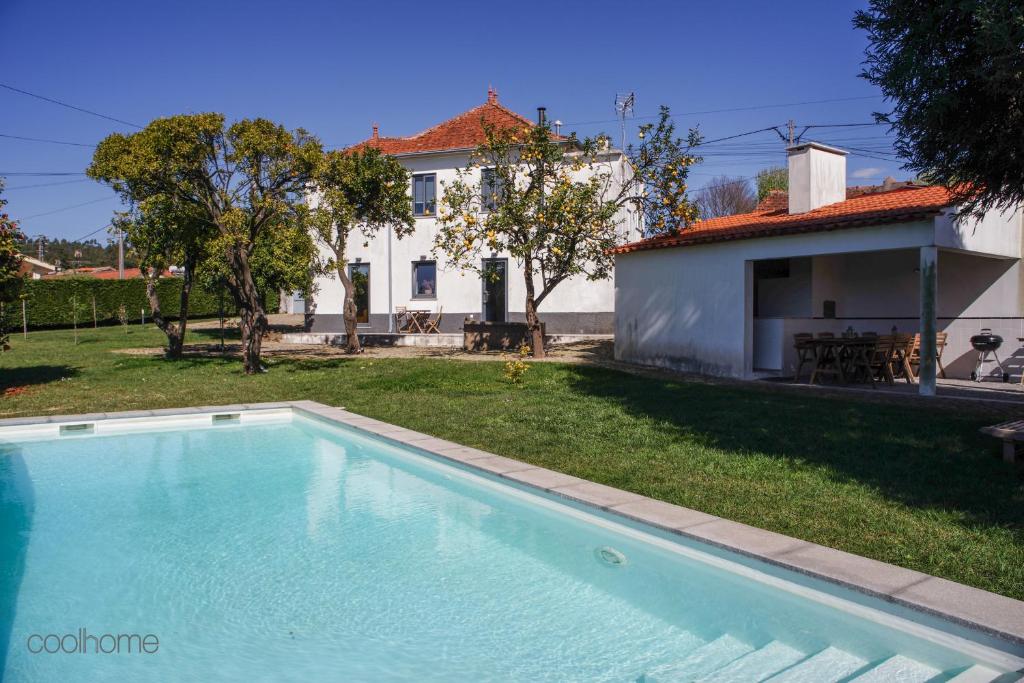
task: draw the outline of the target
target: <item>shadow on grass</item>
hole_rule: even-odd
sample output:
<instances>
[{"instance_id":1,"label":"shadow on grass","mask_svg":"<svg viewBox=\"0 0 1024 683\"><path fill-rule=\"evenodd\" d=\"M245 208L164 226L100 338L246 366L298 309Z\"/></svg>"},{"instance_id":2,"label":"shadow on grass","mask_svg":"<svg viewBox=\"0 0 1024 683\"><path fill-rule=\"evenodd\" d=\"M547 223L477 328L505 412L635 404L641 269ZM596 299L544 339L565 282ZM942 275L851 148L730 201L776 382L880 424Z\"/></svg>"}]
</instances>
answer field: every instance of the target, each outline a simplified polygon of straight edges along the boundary
<instances>
[{"instance_id":1,"label":"shadow on grass","mask_svg":"<svg viewBox=\"0 0 1024 683\"><path fill-rule=\"evenodd\" d=\"M758 454L789 463L789 467L811 466L827 468L837 481L853 481L882 493L885 497L912 507L962 512L978 523L996 524L1024 531L1024 489L1021 470L1000 461L995 444L976 430L988 422L983 417L912 407L853 400L797 396L758 389L649 378L587 366L574 366L568 375L572 390L617 404L632 416L656 421L655 429L668 433L673 440L720 449L733 459Z\"/></svg>"},{"instance_id":2,"label":"shadow on grass","mask_svg":"<svg viewBox=\"0 0 1024 683\"><path fill-rule=\"evenodd\" d=\"M37 365L21 367L5 368L0 373L0 393L10 389L47 384L75 376L79 372L76 368L66 365Z\"/></svg>"}]
</instances>

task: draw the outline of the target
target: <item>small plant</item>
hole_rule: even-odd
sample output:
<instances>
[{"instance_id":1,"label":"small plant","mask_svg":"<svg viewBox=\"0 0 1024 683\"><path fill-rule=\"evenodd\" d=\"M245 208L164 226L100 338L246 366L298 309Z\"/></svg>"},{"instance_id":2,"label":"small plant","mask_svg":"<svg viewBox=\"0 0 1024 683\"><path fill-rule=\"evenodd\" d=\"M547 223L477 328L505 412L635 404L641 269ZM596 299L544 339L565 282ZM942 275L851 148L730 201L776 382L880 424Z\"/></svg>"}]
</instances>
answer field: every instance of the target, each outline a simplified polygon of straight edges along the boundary
<instances>
[{"instance_id":1,"label":"small plant","mask_svg":"<svg viewBox=\"0 0 1024 683\"><path fill-rule=\"evenodd\" d=\"M122 303L118 306L117 317L119 322L122 326L125 335L129 334L128 333L128 316L126 304Z\"/></svg>"},{"instance_id":2,"label":"small plant","mask_svg":"<svg viewBox=\"0 0 1024 683\"><path fill-rule=\"evenodd\" d=\"M530 355L530 349L529 345L524 343L519 347L517 357L507 359L504 365L504 376L512 385L522 387L524 378L529 366L525 359Z\"/></svg>"}]
</instances>

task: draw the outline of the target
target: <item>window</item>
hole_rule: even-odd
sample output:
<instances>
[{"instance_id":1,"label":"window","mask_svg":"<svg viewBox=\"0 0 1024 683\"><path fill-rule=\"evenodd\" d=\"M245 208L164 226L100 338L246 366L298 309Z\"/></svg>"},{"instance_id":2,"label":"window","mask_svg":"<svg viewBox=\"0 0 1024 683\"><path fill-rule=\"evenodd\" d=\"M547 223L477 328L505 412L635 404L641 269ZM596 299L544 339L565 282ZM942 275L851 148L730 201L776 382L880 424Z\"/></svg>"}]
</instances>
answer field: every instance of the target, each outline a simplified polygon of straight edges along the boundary
<instances>
[{"instance_id":1,"label":"window","mask_svg":"<svg viewBox=\"0 0 1024 683\"><path fill-rule=\"evenodd\" d=\"M417 216L431 216L435 214L436 194L435 183L436 185L436 174L420 174L413 176L412 180L413 186L413 213Z\"/></svg>"},{"instance_id":2,"label":"window","mask_svg":"<svg viewBox=\"0 0 1024 683\"><path fill-rule=\"evenodd\" d=\"M356 308L356 320L357 324L369 324L369 281L370 265L367 263L351 263L349 266L349 276L353 284L354 290L354 301Z\"/></svg>"},{"instance_id":3,"label":"window","mask_svg":"<svg viewBox=\"0 0 1024 683\"><path fill-rule=\"evenodd\" d=\"M413 290L412 294L413 298L424 299L435 299L437 295L436 284L436 261L419 261L413 263Z\"/></svg>"},{"instance_id":4,"label":"window","mask_svg":"<svg viewBox=\"0 0 1024 683\"><path fill-rule=\"evenodd\" d=\"M496 209L502 198L502 179L497 177L493 168L487 168L481 170L481 188L482 208L486 211L492 211Z\"/></svg>"}]
</instances>

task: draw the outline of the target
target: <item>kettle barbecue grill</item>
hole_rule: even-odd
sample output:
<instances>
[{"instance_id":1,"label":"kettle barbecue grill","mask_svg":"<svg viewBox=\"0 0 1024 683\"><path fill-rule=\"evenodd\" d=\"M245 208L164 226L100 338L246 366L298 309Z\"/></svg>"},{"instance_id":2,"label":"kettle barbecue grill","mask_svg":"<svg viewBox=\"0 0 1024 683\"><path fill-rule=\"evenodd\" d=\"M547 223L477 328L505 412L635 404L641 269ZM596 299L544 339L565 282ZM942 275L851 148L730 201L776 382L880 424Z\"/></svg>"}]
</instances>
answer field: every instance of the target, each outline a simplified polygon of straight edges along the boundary
<instances>
[{"instance_id":1,"label":"kettle barbecue grill","mask_svg":"<svg viewBox=\"0 0 1024 683\"><path fill-rule=\"evenodd\" d=\"M982 370L985 363L991 362L990 353L1002 376L1002 382L1008 382L1009 376L1001 364L997 352L1003 341L1002 336L992 333L991 328L982 328L980 333L971 337L970 342L972 346L978 353L978 359L974 370L971 374L971 379L980 382L983 377Z\"/></svg>"}]
</instances>

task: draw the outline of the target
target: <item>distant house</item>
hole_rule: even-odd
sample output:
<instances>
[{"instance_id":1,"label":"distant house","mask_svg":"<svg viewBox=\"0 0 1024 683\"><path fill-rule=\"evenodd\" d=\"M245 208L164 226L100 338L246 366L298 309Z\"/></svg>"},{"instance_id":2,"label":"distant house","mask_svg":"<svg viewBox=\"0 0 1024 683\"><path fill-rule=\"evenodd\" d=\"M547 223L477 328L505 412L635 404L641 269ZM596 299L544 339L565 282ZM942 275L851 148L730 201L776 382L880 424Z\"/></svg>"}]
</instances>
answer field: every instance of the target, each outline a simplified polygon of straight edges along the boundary
<instances>
[{"instance_id":1,"label":"distant house","mask_svg":"<svg viewBox=\"0 0 1024 683\"><path fill-rule=\"evenodd\" d=\"M846 160L844 151L813 142L788 149L789 193L773 196L751 213L705 220L680 235L655 237L622 246L616 250L615 355L619 360L737 378L793 375L796 361L792 335L803 332L918 332L931 322L950 336L942 358L949 377L969 377L977 356L968 339L986 326L1005 339L1001 355L1017 373L1024 365L1024 351L1017 339L1024 336L1021 209L988 212L980 221L960 216L947 189L910 184L880 191L846 188Z\"/></svg>"},{"instance_id":2,"label":"distant house","mask_svg":"<svg viewBox=\"0 0 1024 683\"><path fill-rule=\"evenodd\" d=\"M31 279L40 279L57 271L56 266L26 255L22 255L22 259L19 268L19 275L23 276L27 276Z\"/></svg>"},{"instance_id":3,"label":"distant house","mask_svg":"<svg viewBox=\"0 0 1024 683\"><path fill-rule=\"evenodd\" d=\"M117 268L106 266L99 267L84 267L80 268L63 270L46 275L43 279L50 279L66 277L87 277L108 280L112 280L120 279L120 274ZM134 279L142 277L142 271L138 268L124 268L124 279ZM163 278L176 276L173 269L169 269L159 276Z\"/></svg>"},{"instance_id":4,"label":"distant house","mask_svg":"<svg viewBox=\"0 0 1024 683\"><path fill-rule=\"evenodd\" d=\"M411 174L409 197L415 218L415 233L398 241L389 230L380 231L376 238L364 244L362 238L353 238L349 251L349 273L357 287L357 317L361 332L389 332L392 328L397 307L430 311L433 316L443 311L441 331L461 331L464 319L520 322L525 320L525 288L523 270L507 253L492 252L483 256L480 266L489 268L494 277L482 278L476 273L453 268L431 253L437 232L436 211L446 183L455 179L457 170L468 167L470 154L486 140L484 125L521 129L535 124L500 104L496 91L490 89L485 103L409 137L383 137L375 124L371 137L354 147L374 147L400 161ZM614 286L611 280L587 281L585 277L575 277L562 282L542 304L540 315L550 333L611 333L613 324ZM312 300L292 302L285 310L306 311L308 329L313 332L343 332L343 289L336 276L318 276ZM630 208L619 215L623 242L640 237L639 216ZM628 174L627 160L620 150L608 149L600 159L618 178Z\"/></svg>"}]
</instances>

